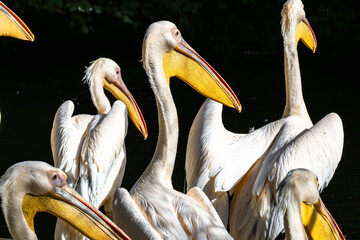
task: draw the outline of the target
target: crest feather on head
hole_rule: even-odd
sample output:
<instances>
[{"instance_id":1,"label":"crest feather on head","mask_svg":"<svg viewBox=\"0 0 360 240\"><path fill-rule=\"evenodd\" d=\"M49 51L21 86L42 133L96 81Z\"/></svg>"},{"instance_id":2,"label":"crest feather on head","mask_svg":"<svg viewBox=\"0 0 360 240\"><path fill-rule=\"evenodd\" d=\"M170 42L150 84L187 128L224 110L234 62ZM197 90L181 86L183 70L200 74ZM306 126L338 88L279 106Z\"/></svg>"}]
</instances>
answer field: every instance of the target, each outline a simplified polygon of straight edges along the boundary
<instances>
[{"instance_id":1,"label":"crest feather on head","mask_svg":"<svg viewBox=\"0 0 360 240\"><path fill-rule=\"evenodd\" d=\"M98 58L100 59L95 60L91 62L90 61L90 66L85 68L85 74L82 80L90 86L91 86L92 82L91 79L92 79L94 74L103 66L105 61L104 60L103 58Z\"/></svg>"}]
</instances>

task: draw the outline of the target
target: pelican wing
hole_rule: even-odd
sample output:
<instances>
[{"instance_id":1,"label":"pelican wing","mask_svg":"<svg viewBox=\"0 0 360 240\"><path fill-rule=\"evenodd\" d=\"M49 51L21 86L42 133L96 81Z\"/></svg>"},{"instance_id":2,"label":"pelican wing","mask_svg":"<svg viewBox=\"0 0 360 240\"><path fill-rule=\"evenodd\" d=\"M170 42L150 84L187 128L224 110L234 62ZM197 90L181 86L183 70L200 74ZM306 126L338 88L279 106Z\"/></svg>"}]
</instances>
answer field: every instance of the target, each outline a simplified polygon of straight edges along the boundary
<instances>
[{"instance_id":1,"label":"pelican wing","mask_svg":"<svg viewBox=\"0 0 360 240\"><path fill-rule=\"evenodd\" d=\"M126 189L122 188L118 188L115 192L114 196L113 209L113 214L114 222L119 226L133 239L138 239L140 240L145 239L154 240L158 240L162 239L158 232L153 228L145 218L131 197L129 193Z\"/></svg>"},{"instance_id":2,"label":"pelican wing","mask_svg":"<svg viewBox=\"0 0 360 240\"><path fill-rule=\"evenodd\" d=\"M178 239L232 239L232 238L215 212L211 208L210 202L205 200L206 198L205 194L201 194L201 189L191 189L189 194L185 195L174 190L171 194L173 196L168 195L167 201L158 203L152 206L153 207L152 211L148 213L148 218L154 222L163 235L164 238L168 237Z\"/></svg>"},{"instance_id":3,"label":"pelican wing","mask_svg":"<svg viewBox=\"0 0 360 240\"><path fill-rule=\"evenodd\" d=\"M207 196L206 195L201 189L197 187L193 187L188 191L186 195L190 196L193 199L205 209L213 218L217 223L221 225L221 223L222 223L220 218L214 207Z\"/></svg>"},{"instance_id":4,"label":"pelican wing","mask_svg":"<svg viewBox=\"0 0 360 240\"><path fill-rule=\"evenodd\" d=\"M333 175L341 158L343 147L344 135L342 122L339 116L335 113L331 113L327 115L311 128L304 130L294 138L288 142L284 144L279 148L274 148L265 159L254 186L253 193L257 193L261 192L262 186L267 180L273 182L276 188L289 171L296 168L303 168L311 170L318 178L320 191L327 186ZM279 136L281 131L280 129Z\"/></svg>"},{"instance_id":5,"label":"pelican wing","mask_svg":"<svg viewBox=\"0 0 360 240\"><path fill-rule=\"evenodd\" d=\"M205 194L203 193L201 189L195 187L195 188L190 189L187 195L178 194L174 201L174 208L178 217L177 217L182 226L185 231L189 230L192 234L190 238L199 239L233 239L227 231L218 215Z\"/></svg>"},{"instance_id":6,"label":"pelican wing","mask_svg":"<svg viewBox=\"0 0 360 240\"><path fill-rule=\"evenodd\" d=\"M229 146L227 150L224 151L224 156L221 162L215 167L213 169L210 176L215 178L215 191L228 191L237 184L256 161L266 150L269 146L278 132L282 125L284 120L281 119L268 124L242 137L235 143Z\"/></svg>"},{"instance_id":7,"label":"pelican wing","mask_svg":"<svg viewBox=\"0 0 360 240\"><path fill-rule=\"evenodd\" d=\"M154 185L142 181L140 185L134 186L130 192L134 207L124 206L125 204L120 208L127 208L123 212L128 212L131 220L133 214L137 215L140 214L144 216L146 222L160 235L162 239L232 239L214 210L208 210L212 207L210 202L204 194L198 188L193 189L186 195L175 190L164 186L160 183ZM130 220L125 214L121 213L122 221L117 222L122 229L131 235L131 231L146 231L140 229L144 228L144 223L134 220L136 222L129 222L129 226L124 228L123 223ZM114 207L114 214L119 215L118 207ZM123 202L118 196L115 201ZM137 187L142 188L144 187L143 191L139 191Z\"/></svg>"},{"instance_id":8,"label":"pelican wing","mask_svg":"<svg viewBox=\"0 0 360 240\"><path fill-rule=\"evenodd\" d=\"M84 141L81 149L79 181L75 189L82 195L89 198L88 201L97 208L106 200L110 201L108 206L105 205L106 211L111 209L112 196L114 192L120 185L124 174L126 159L126 155L124 141L127 131L128 122L126 109L124 104L120 101L116 101L107 115L96 115L90 123L84 137Z\"/></svg>"},{"instance_id":9,"label":"pelican wing","mask_svg":"<svg viewBox=\"0 0 360 240\"><path fill-rule=\"evenodd\" d=\"M189 189L194 186L200 187L212 199L215 197L213 193L229 191L234 185L240 181L243 176L259 157L264 153L279 130L283 122L282 119L271 123L248 134L235 134L225 129L222 123L221 115L222 105L209 99L203 105L199 111L194 121L189 134L186 157L186 176Z\"/></svg>"},{"instance_id":10,"label":"pelican wing","mask_svg":"<svg viewBox=\"0 0 360 240\"><path fill-rule=\"evenodd\" d=\"M214 165L218 165L216 161L222 161L223 155L222 149L228 146L228 140L234 138L241 138L241 135L236 136L236 135L226 130L222 122L222 104L216 102L208 98L201 107L194 120L189 133L187 145L185 166L186 172L187 190L189 190L193 187L198 187L204 191L208 196L212 193L212 189L206 189L206 186L210 179L210 172Z\"/></svg>"},{"instance_id":11,"label":"pelican wing","mask_svg":"<svg viewBox=\"0 0 360 240\"><path fill-rule=\"evenodd\" d=\"M283 228L283 220L281 216L280 208L275 207L275 192L273 192L291 169L302 168L308 169L312 171L318 176L320 191L328 184L332 177L341 158L343 143L343 129L340 117L334 113L330 113L311 128L303 130L295 138L285 143L281 143L281 136L287 131L289 126L285 123L269 149L265 153L254 165L234 189L234 196L230 211L230 232L235 239L246 239L250 238L261 239L274 239L280 232ZM267 229L266 233L263 229Z\"/></svg>"},{"instance_id":12,"label":"pelican wing","mask_svg":"<svg viewBox=\"0 0 360 240\"><path fill-rule=\"evenodd\" d=\"M252 196L252 188L257 176L257 174L261 168L261 161L259 159L244 176L240 182L232 189L233 193L233 197L230 208L229 225L230 234L236 239L266 239L266 233L263 232L267 225L267 220L270 202L266 201L271 200L271 193L266 182L263 193L262 191L259 196Z\"/></svg>"},{"instance_id":13,"label":"pelican wing","mask_svg":"<svg viewBox=\"0 0 360 240\"><path fill-rule=\"evenodd\" d=\"M66 101L59 107L54 118L53 125L51 133L51 146L54 162L54 166L60 168L65 172L67 176L67 180L68 184L72 187L76 184L79 174L79 160L80 148L82 141L83 134L86 130L89 123L92 120L93 116L87 115L79 115L72 117L74 109L74 105L72 101Z\"/></svg>"}]
</instances>

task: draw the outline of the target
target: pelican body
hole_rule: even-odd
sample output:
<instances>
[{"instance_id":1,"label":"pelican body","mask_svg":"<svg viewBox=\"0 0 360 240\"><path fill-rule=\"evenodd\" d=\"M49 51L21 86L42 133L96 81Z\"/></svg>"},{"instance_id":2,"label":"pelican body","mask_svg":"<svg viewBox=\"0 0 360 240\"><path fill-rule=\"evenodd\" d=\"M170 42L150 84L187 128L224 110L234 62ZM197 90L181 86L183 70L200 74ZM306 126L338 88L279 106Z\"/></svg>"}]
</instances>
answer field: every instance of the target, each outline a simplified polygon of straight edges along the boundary
<instances>
[{"instance_id":1,"label":"pelican body","mask_svg":"<svg viewBox=\"0 0 360 240\"><path fill-rule=\"evenodd\" d=\"M66 176L64 172L59 169L55 168L44 162L36 161L20 162L10 167L0 179L0 193L2 200L2 210L10 232L14 240L32 240L37 239L34 228L34 217L37 212L48 212L62 219L70 224L76 229L91 239L102 239L106 240L125 239L130 239L127 235L120 230L116 225L99 211L94 208L66 184Z\"/></svg>"},{"instance_id":2,"label":"pelican body","mask_svg":"<svg viewBox=\"0 0 360 240\"><path fill-rule=\"evenodd\" d=\"M304 6L300 0L287 0L283 7L281 24L284 43L284 54L286 97L286 103L283 115L283 121L280 129L264 153L251 167L238 183L232 187L230 193L234 195L230 207L229 224L230 234L236 239L275 239L284 228L283 217L279 211L275 200L276 190L289 171L298 168L304 168L312 171L318 178L320 192L326 187L333 176L342 155L344 133L341 118L335 113L330 113L314 125L309 117L302 94L300 71L297 49L298 40L304 41L305 45L314 51L317 43L312 29L305 15ZM305 224L308 229L315 228L317 223L308 218L309 222Z\"/></svg>"},{"instance_id":3,"label":"pelican body","mask_svg":"<svg viewBox=\"0 0 360 240\"><path fill-rule=\"evenodd\" d=\"M68 183L84 198L97 208L104 206L107 215L111 217L113 197L114 192L121 184L124 175L126 160L125 138L128 126L127 115L131 118L134 124L146 138L147 134L146 124L139 108L134 99L126 87L121 77L120 67L112 60L107 58L99 58L86 69L85 80L89 85L92 100L98 112L96 116L84 114L73 116L74 104L70 101L64 102L58 109L54 119L51 135L51 145L55 166L63 170L68 175ZM73 238L79 237L78 232L74 231L66 224L59 220L56 228L55 239ZM104 92L104 88L111 92L116 98L121 100L114 103L112 107Z\"/></svg>"},{"instance_id":4,"label":"pelican body","mask_svg":"<svg viewBox=\"0 0 360 240\"><path fill-rule=\"evenodd\" d=\"M203 95L214 99L228 106L235 108L240 111L241 107L235 95L230 88L217 72L196 53L183 39L178 29L173 23L166 21L160 21L150 25L146 32L143 43L142 59L144 68L148 76L151 87L154 93L158 111L159 135L154 155L150 163L142 175L128 193L126 189L120 188L115 192L113 212L114 216L114 222L128 231L129 236L135 239L232 239L223 225L219 217L205 194L198 188L190 189L186 195L173 189L171 180L175 161L178 137L178 121L176 109L170 90L170 77L175 76L187 83Z\"/></svg>"}]
</instances>

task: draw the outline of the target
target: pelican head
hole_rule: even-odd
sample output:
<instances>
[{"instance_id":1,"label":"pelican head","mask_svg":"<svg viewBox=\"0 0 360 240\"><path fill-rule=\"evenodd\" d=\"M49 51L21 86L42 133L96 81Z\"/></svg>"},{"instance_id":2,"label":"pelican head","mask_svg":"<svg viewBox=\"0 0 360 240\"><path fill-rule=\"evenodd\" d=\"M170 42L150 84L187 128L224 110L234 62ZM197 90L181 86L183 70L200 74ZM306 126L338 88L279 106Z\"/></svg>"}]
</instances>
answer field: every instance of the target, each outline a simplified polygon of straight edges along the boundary
<instances>
[{"instance_id":1,"label":"pelican head","mask_svg":"<svg viewBox=\"0 0 360 240\"><path fill-rule=\"evenodd\" d=\"M110 110L110 105L109 101L106 97L102 89L104 88L113 94L115 98L122 101L125 105L127 109L129 117L137 128L143 135L146 140L148 134L146 124L142 114L135 100L127 88L125 84L122 79L121 73L121 69L116 62L108 58L100 58L90 63L92 64L86 69L84 79L89 85L92 100L97 109L99 114L106 113Z\"/></svg>"},{"instance_id":2,"label":"pelican head","mask_svg":"<svg viewBox=\"0 0 360 240\"><path fill-rule=\"evenodd\" d=\"M284 41L290 41L293 39L287 39L290 38L296 37L296 44L300 40L310 49L311 49L314 53L317 47L317 43L315 35L313 31L309 22L305 16L304 6L301 0L289 0L285 2L285 3L281 12L282 20L281 19L282 33ZM292 34L287 34L294 29L296 31Z\"/></svg>"},{"instance_id":3,"label":"pelican head","mask_svg":"<svg viewBox=\"0 0 360 240\"><path fill-rule=\"evenodd\" d=\"M34 41L34 36L30 30L22 20L12 11L4 4L0 1L0 35L2 36L6 36L16 38L23 40Z\"/></svg>"},{"instance_id":4,"label":"pelican head","mask_svg":"<svg viewBox=\"0 0 360 240\"><path fill-rule=\"evenodd\" d=\"M322 240L323 239L332 239L336 240L345 239L341 231L322 201L319 195L318 186L318 179L312 171L305 169L294 169L289 172L279 186L279 199L281 199L280 204L286 207L284 224L285 222L285 227L286 239L295 239L293 235L299 234L299 231L305 231L304 235L305 235L310 239ZM301 230L296 228L295 222L302 222ZM300 208L295 212L300 212L301 216L292 214L296 208Z\"/></svg>"},{"instance_id":5,"label":"pelican head","mask_svg":"<svg viewBox=\"0 0 360 240\"><path fill-rule=\"evenodd\" d=\"M182 80L204 96L210 98L223 104L241 111L241 106L236 96L232 90L221 76L192 48L186 43L177 27L172 23L168 21L161 21L151 24L147 30L143 41L142 56L143 66L149 77L153 74L158 75L157 79L161 78L160 75L164 75L169 85L170 77L176 77ZM162 72L157 72L159 68L154 67L162 65ZM154 84L150 77L150 83Z\"/></svg>"},{"instance_id":6,"label":"pelican head","mask_svg":"<svg viewBox=\"0 0 360 240\"><path fill-rule=\"evenodd\" d=\"M0 181L0 193L2 200L2 208L7 225L8 224L9 230L14 239L37 239L35 232L33 219L37 212L48 212L62 219L70 224L76 229L91 239L129 239L119 228L100 212L90 205L79 195L66 184L66 175L60 170L51 166L44 162L34 161L18 162L9 168L2 177Z\"/></svg>"}]
</instances>

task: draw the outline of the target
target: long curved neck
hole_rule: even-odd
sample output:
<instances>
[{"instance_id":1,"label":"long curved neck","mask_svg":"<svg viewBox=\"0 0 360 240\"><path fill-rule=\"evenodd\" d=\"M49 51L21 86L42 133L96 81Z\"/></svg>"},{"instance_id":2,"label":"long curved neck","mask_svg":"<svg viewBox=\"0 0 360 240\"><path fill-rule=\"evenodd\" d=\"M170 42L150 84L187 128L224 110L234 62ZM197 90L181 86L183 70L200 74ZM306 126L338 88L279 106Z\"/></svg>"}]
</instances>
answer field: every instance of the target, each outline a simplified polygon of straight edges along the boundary
<instances>
[{"instance_id":1,"label":"long curved neck","mask_svg":"<svg viewBox=\"0 0 360 240\"><path fill-rule=\"evenodd\" d=\"M307 240L308 238L303 225L301 218L301 207L302 201L301 201L297 199L290 204L288 204L287 210L286 210L284 222L286 238L288 240Z\"/></svg>"},{"instance_id":2,"label":"long curved neck","mask_svg":"<svg viewBox=\"0 0 360 240\"><path fill-rule=\"evenodd\" d=\"M165 77L162 62L162 57L152 58L153 62L147 64L154 66L150 71L149 69L147 73L149 77L150 84L154 93L156 101L158 114L159 134L155 152L151 161L144 174L152 178L156 178L163 182L166 178L166 183L172 185L171 180L176 157L178 138L178 120L176 108L168 85Z\"/></svg>"},{"instance_id":3,"label":"long curved neck","mask_svg":"<svg viewBox=\"0 0 360 240\"><path fill-rule=\"evenodd\" d=\"M24 214L22 210L22 201L24 194L18 188L17 191L11 191L13 192L11 197L4 199L2 204L3 208L4 215L10 232L14 240L22 239L29 240L37 240L37 236L31 229L28 225L25 219Z\"/></svg>"},{"instance_id":4,"label":"long curved neck","mask_svg":"<svg viewBox=\"0 0 360 240\"><path fill-rule=\"evenodd\" d=\"M300 115L304 116L309 117L307 111L304 101L302 93L300 70L298 56L296 38L296 21L292 21L288 27L288 31L286 31L283 37L284 39L284 54L285 76L286 98L286 103L285 108L283 114L283 118L294 115Z\"/></svg>"},{"instance_id":5,"label":"long curved neck","mask_svg":"<svg viewBox=\"0 0 360 240\"><path fill-rule=\"evenodd\" d=\"M104 77L101 71L97 71L94 75L91 80L90 89L91 98L93 103L97 110L98 114L105 114L109 112L111 108L111 106L110 102L106 96L104 92L103 84L102 83Z\"/></svg>"}]
</instances>

